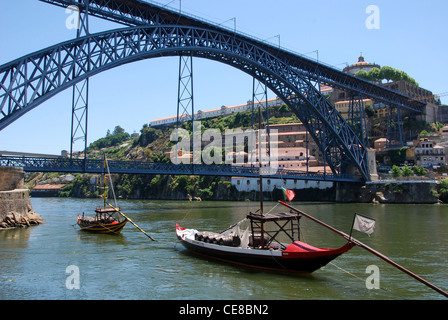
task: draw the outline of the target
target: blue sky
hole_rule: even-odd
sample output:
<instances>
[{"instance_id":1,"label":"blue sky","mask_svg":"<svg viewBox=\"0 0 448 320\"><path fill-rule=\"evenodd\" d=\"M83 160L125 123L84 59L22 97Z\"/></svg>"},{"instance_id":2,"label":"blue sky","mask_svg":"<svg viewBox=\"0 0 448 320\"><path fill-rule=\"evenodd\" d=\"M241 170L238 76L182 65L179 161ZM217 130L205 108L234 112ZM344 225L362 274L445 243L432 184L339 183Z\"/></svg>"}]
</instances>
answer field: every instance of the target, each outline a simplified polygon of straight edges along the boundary
<instances>
[{"instance_id":1,"label":"blue sky","mask_svg":"<svg viewBox=\"0 0 448 320\"><path fill-rule=\"evenodd\" d=\"M387 1L383 0L317 0L313 1L297 0L182 0L182 10L211 21L233 27L235 17L237 30L277 44L280 34L281 46L316 58L318 50L320 60L341 69L346 65L356 63L361 51L367 61L390 66L405 71L423 87L436 93L448 92L448 18L448 0L430 0L426 1L404 0ZM178 58L158 58L122 66L95 76L90 81L88 144L105 135L107 130L119 125L129 132L139 132L143 125L154 119L174 115L176 111L177 92ZM34 0L0 0L0 65L27 54L75 37L75 31L66 29L65 23L68 16L64 9ZM63 92L28 113L0 132L0 150L59 154L62 149L70 149L71 102L71 89ZM251 98L252 82L251 78L239 71L218 63L205 60L194 59L195 108L203 110L243 103ZM368 29L364 23L369 16L365 9L370 5L376 5L380 11L380 29ZM122 26L91 17L90 26L91 33L122 27ZM159 0L159 2L179 9L179 0ZM78 142L74 149L81 150L84 143ZM441 100L448 104L448 96Z\"/></svg>"}]
</instances>

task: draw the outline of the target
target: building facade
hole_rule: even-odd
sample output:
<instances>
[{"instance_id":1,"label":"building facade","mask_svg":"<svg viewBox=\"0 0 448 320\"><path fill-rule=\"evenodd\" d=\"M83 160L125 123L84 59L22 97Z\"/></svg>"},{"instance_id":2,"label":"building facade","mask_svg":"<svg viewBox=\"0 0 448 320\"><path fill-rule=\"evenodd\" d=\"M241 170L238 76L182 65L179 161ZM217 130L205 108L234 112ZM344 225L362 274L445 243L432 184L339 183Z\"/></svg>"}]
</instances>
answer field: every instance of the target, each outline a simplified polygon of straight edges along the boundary
<instances>
[{"instance_id":1,"label":"building facade","mask_svg":"<svg viewBox=\"0 0 448 320\"><path fill-rule=\"evenodd\" d=\"M353 75L354 75L361 70L367 71L368 73L371 69L376 68L380 69L382 67L381 66L374 63L373 64L365 61L365 59L362 54L361 54L359 58L358 57L358 62L354 64L343 69L343 72Z\"/></svg>"},{"instance_id":2,"label":"building facade","mask_svg":"<svg viewBox=\"0 0 448 320\"><path fill-rule=\"evenodd\" d=\"M437 145L432 141L427 138L422 138L417 141L414 150L416 165L421 166L427 168L435 168L446 165L446 158L445 147Z\"/></svg>"}]
</instances>

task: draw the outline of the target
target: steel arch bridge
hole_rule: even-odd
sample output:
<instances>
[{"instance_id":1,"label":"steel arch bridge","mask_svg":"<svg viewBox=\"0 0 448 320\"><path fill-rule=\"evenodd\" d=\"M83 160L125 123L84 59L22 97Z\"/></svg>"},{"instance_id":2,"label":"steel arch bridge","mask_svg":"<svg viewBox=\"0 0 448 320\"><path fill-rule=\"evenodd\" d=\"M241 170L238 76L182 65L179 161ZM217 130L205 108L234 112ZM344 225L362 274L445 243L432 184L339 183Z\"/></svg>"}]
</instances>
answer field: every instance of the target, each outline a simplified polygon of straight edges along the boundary
<instances>
[{"instance_id":1,"label":"steel arch bridge","mask_svg":"<svg viewBox=\"0 0 448 320\"><path fill-rule=\"evenodd\" d=\"M277 57L254 45L219 32L195 27L157 25L146 27L134 27L104 32L61 43L11 62L0 67L1 90L0 101L3 117L0 121L0 130L53 96L80 81L112 68L139 60L158 57L189 55L218 61L232 66L245 72L263 82L294 110L315 140L320 142L322 151L329 165L335 173L344 173L343 166L351 163L357 167L363 177L368 178L368 171L366 150L354 131L320 92L298 71Z\"/></svg>"},{"instance_id":2,"label":"steel arch bridge","mask_svg":"<svg viewBox=\"0 0 448 320\"><path fill-rule=\"evenodd\" d=\"M354 168L358 170L363 179L370 180L366 148L356 132L318 90L319 81L371 97L385 103L419 112L423 110L424 104L392 91L347 75L331 68L244 35L151 4L135 0L40 0L61 6L78 5L83 12L127 25L132 27L88 35L55 45L0 66L0 131L7 126L51 97L81 81L112 68L139 60L167 56L188 56L214 60L237 68L265 84L276 94L296 113L318 145L327 163L335 175L342 175Z\"/></svg>"}]
</instances>

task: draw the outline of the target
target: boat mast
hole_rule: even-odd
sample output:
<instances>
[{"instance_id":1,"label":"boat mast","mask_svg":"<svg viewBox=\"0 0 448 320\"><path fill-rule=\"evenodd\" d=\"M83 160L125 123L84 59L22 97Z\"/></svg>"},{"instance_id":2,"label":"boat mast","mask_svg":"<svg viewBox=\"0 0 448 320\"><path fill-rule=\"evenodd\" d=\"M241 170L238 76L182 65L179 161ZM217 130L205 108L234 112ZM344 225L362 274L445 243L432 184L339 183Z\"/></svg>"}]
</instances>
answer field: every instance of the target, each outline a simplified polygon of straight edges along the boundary
<instances>
[{"instance_id":1,"label":"boat mast","mask_svg":"<svg viewBox=\"0 0 448 320\"><path fill-rule=\"evenodd\" d=\"M258 136L258 152L259 172L259 188L260 208L260 212L262 216L264 211L263 208L263 189L262 170L261 151L261 107L259 103L258 112L259 121Z\"/></svg>"},{"instance_id":2,"label":"boat mast","mask_svg":"<svg viewBox=\"0 0 448 320\"><path fill-rule=\"evenodd\" d=\"M106 189L106 155L104 154L103 171L103 195L104 205L104 209L106 209L107 200Z\"/></svg>"}]
</instances>

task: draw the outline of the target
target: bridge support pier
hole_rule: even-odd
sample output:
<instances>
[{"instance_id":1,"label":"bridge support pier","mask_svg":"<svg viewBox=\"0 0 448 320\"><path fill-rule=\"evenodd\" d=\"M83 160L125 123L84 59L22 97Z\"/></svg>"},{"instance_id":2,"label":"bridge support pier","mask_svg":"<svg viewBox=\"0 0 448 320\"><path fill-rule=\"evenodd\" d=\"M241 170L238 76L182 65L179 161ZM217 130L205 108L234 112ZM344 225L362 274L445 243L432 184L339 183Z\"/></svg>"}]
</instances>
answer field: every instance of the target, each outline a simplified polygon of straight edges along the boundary
<instances>
[{"instance_id":1,"label":"bridge support pier","mask_svg":"<svg viewBox=\"0 0 448 320\"><path fill-rule=\"evenodd\" d=\"M387 148L396 147L401 147L405 145L404 135L403 130L403 126L401 112L401 108L398 106L390 106L388 111L387 132Z\"/></svg>"},{"instance_id":2,"label":"bridge support pier","mask_svg":"<svg viewBox=\"0 0 448 320\"><path fill-rule=\"evenodd\" d=\"M88 115L89 85L89 77L73 86L72 105L71 139L70 152L70 156L72 159L74 143L78 140L84 140L84 158L86 158L87 148L87 137ZM77 38L84 36L89 34L88 10L83 11L85 12L80 11L79 14L77 34ZM84 3L87 9L89 6L89 0L78 0L79 3ZM75 77L75 67L73 70L73 77Z\"/></svg>"},{"instance_id":3,"label":"bridge support pier","mask_svg":"<svg viewBox=\"0 0 448 320\"><path fill-rule=\"evenodd\" d=\"M367 149L367 154L369 170L370 177L370 181L378 181L378 177L376 161L376 150L374 149Z\"/></svg>"},{"instance_id":4,"label":"bridge support pier","mask_svg":"<svg viewBox=\"0 0 448 320\"><path fill-rule=\"evenodd\" d=\"M363 98L360 94L354 94L352 93L350 97L348 116L354 131L359 137L359 138L364 145L368 145L367 124L365 113L365 107L364 103Z\"/></svg>"},{"instance_id":5,"label":"bridge support pier","mask_svg":"<svg viewBox=\"0 0 448 320\"><path fill-rule=\"evenodd\" d=\"M194 112L193 71L193 56L182 56L182 54L179 58L179 67L178 90L177 115L177 126L179 126L181 122L190 121L194 121Z\"/></svg>"}]
</instances>

